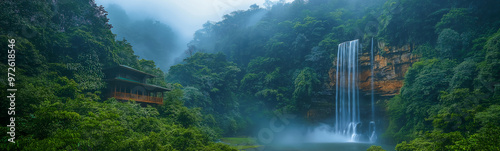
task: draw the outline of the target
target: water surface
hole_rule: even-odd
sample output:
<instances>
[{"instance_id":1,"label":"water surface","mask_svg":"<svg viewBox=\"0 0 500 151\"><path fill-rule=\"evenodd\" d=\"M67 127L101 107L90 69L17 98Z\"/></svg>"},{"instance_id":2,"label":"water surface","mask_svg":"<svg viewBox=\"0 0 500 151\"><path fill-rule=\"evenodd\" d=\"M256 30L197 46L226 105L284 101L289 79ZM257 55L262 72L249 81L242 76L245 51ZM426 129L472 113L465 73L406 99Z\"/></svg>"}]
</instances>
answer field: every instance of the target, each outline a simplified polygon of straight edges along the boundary
<instances>
[{"instance_id":1,"label":"water surface","mask_svg":"<svg viewBox=\"0 0 500 151\"><path fill-rule=\"evenodd\" d=\"M348 142L339 142L337 143L309 143L291 144L287 144L269 145L261 148L261 150L266 151L366 151L369 147L373 145L382 146L382 148L388 151L393 151L395 146L376 144L370 143Z\"/></svg>"}]
</instances>

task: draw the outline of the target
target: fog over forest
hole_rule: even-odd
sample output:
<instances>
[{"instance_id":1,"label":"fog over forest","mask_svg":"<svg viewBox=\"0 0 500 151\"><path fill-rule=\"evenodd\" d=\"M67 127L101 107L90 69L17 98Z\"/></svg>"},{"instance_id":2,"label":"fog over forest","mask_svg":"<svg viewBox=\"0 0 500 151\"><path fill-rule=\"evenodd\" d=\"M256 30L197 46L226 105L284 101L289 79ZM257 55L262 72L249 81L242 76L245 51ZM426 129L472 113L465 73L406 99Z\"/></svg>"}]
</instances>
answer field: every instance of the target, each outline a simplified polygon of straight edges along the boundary
<instances>
[{"instance_id":1,"label":"fog over forest","mask_svg":"<svg viewBox=\"0 0 500 151\"><path fill-rule=\"evenodd\" d=\"M129 150L206 151L287 151L294 150L314 151L337 150L342 151L485 150L500 150L500 41L500 0L233 0L0 0L0 46L7 50L0 53L0 150L94 150L117 151Z\"/></svg>"},{"instance_id":2,"label":"fog over forest","mask_svg":"<svg viewBox=\"0 0 500 151\"><path fill-rule=\"evenodd\" d=\"M256 4L262 7L268 6L278 2L278 0L252 0L248 1L242 0L186 0L181 2L156 0L139 1L125 0L96 0L97 5L103 5L108 13L109 23L114 26L111 30L117 35L117 40L121 40L126 39L134 48L134 53L141 58L155 61L163 71L167 72L170 66L181 62L186 56L185 52L188 48L187 45L193 38L194 33L201 28L204 23L220 21L225 14L229 14L233 11L246 10L252 5ZM262 12L259 17L252 18L251 22L256 23L260 17L266 13ZM284 2L290 2L293 0L281 0Z\"/></svg>"}]
</instances>

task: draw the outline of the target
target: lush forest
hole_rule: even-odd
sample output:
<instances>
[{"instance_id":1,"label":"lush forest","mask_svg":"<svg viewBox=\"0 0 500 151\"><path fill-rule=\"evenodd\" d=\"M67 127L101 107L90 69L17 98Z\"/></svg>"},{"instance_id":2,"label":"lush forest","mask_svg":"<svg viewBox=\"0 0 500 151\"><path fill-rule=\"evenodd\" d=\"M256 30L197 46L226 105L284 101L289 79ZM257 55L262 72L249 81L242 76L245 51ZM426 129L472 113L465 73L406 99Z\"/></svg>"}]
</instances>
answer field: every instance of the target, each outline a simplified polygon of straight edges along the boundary
<instances>
[{"instance_id":1,"label":"lush forest","mask_svg":"<svg viewBox=\"0 0 500 151\"><path fill-rule=\"evenodd\" d=\"M117 41L106 16L107 12L92 1L81 0L37 1L0 1L0 6L7 9L1 13L0 40L6 48L10 39L15 39L16 61L16 79L15 84L17 89L15 107L15 143L8 142L9 120L8 114L1 114L2 135L0 150L235 150L226 145L214 141L219 138L219 133L215 132L208 124L200 122L204 119L198 108L188 108L183 105L183 93L182 86L177 84L170 85L175 88L164 97L164 106L152 106L142 107L136 102L122 103L114 99L106 99L101 95L106 86L102 69L119 64L126 65L158 76L158 78L150 79L149 83L167 87L164 74L151 60L139 60L132 49L131 45L125 40ZM3 75L7 75L7 51L2 51L1 66ZM3 97L0 106L7 113L10 101ZM6 90L8 87L6 78L2 78L1 89ZM2 96L8 95L6 91L1 91Z\"/></svg>"},{"instance_id":2,"label":"lush forest","mask_svg":"<svg viewBox=\"0 0 500 151\"><path fill-rule=\"evenodd\" d=\"M207 107L207 103L191 99L187 103L194 106L203 108L202 112L219 114L239 108L232 117L217 117L219 121L236 120L237 125L219 125L231 129L245 129L245 126L252 126L252 118L259 118L253 113L265 113L261 116L271 115L271 112L289 112L303 117L311 105L311 98L324 88L327 81L328 71L337 54L337 43L359 38L367 44L373 37L392 46L411 44L416 45L415 53L421 57L420 61L413 64L406 74L403 87L398 95L388 100L382 100L390 120L389 125L381 141L392 144L398 144L396 150L498 150L499 137L498 116L500 68L499 63L500 37L500 12L493 7L499 5L499 1L421 1L411 0L367 1L317 0L302 1L298 0L291 3L278 3L269 8L261 8L255 5L245 11L237 11L224 16L224 20L219 22L207 22L202 29L196 32L193 40L189 43L187 53L192 55L182 64L173 66L168 73L167 80L191 87L185 94L191 98L208 98L214 107ZM239 121L244 119L245 115L251 115L249 121Z\"/></svg>"},{"instance_id":3,"label":"lush forest","mask_svg":"<svg viewBox=\"0 0 500 151\"><path fill-rule=\"evenodd\" d=\"M337 56L337 44L357 38L367 46L371 38L391 46L416 45L414 53L421 58L406 71L403 86L398 94L390 99L378 101L387 114L388 126L380 137L380 142L396 145L396 150L499 150L500 138L500 27L500 2L493 0L475 1L385 0L296 0L290 3L268 1L266 7L255 5L246 10L236 11L224 16L222 21L205 23L186 47L187 56L182 63L170 67L168 73L162 72L152 60L138 59L130 43L125 40L116 40L116 35L112 33L105 8L87 0L29 1L4 0L0 2L3 11L0 15L0 44L6 48L10 39L15 39L16 59L16 143L8 143L9 135L2 135L0 150L237 150L228 145L216 142L222 137L237 136L255 136L263 119L269 119L278 114L290 113L305 121L306 113L314 103L312 99L320 94L326 88L329 81L328 73ZM102 69L119 64L125 65L159 76L148 83L172 88L163 99L165 104L143 107L133 101L123 103L112 98L107 100L102 94L106 86ZM2 77L0 84L2 96L8 96L8 81ZM1 74L7 75L7 57L1 57ZM0 106L2 112L10 106L7 98L3 97ZM2 134L9 132L8 120L2 120ZM8 114L1 113L1 119L9 119ZM1 51L2 56L7 56L7 51ZM375 146L370 149L381 149Z\"/></svg>"}]
</instances>

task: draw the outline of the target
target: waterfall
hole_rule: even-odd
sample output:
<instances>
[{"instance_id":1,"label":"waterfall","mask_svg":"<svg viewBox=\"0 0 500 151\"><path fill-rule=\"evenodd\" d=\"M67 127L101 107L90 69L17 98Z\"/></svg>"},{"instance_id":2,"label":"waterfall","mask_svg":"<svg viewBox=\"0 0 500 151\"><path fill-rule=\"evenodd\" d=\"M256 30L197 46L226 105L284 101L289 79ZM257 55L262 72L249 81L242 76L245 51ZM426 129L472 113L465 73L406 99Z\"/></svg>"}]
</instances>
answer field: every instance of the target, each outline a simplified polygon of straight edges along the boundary
<instances>
[{"instance_id":1,"label":"waterfall","mask_svg":"<svg viewBox=\"0 0 500 151\"><path fill-rule=\"evenodd\" d=\"M371 100L371 105L372 113L371 117L372 117L371 121L369 125L370 139L369 137L370 142L375 142L377 138L375 131L375 111L374 94L374 61L373 44L373 38L372 36L371 47L371 55L370 59L371 63Z\"/></svg>"},{"instance_id":2,"label":"waterfall","mask_svg":"<svg viewBox=\"0 0 500 151\"><path fill-rule=\"evenodd\" d=\"M351 137L351 141L358 141L360 136L358 130L360 123L359 96L358 79L359 72L358 65L358 52L360 49L359 40L354 40L339 44L338 49L337 55L336 86L336 94L335 103L336 107L335 128L336 133Z\"/></svg>"},{"instance_id":3,"label":"waterfall","mask_svg":"<svg viewBox=\"0 0 500 151\"><path fill-rule=\"evenodd\" d=\"M372 37L371 46L371 55L370 59L371 63L371 79L370 77L371 81L371 101L372 113L371 117L372 115L372 122L374 122L374 115L375 117L374 109L375 111L374 106L374 62L373 45L373 39Z\"/></svg>"}]
</instances>

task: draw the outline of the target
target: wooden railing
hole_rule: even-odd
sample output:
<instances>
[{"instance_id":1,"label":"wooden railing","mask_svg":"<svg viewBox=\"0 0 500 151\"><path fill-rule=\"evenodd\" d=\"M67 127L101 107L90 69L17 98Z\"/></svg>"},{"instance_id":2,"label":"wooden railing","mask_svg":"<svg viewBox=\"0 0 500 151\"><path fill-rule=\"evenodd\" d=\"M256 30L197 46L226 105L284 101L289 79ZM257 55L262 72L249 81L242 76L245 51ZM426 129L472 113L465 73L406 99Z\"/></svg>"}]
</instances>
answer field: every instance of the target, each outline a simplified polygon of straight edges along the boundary
<instances>
[{"instance_id":1,"label":"wooden railing","mask_svg":"<svg viewBox=\"0 0 500 151\"><path fill-rule=\"evenodd\" d=\"M153 103L158 104L163 104L163 99L160 97L155 97L143 95L140 95L128 93L118 92L114 92L113 95L116 99L127 100L133 100L139 102Z\"/></svg>"}]
</instances>

